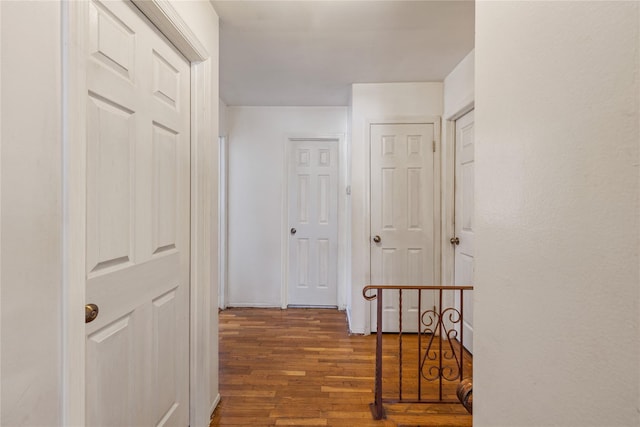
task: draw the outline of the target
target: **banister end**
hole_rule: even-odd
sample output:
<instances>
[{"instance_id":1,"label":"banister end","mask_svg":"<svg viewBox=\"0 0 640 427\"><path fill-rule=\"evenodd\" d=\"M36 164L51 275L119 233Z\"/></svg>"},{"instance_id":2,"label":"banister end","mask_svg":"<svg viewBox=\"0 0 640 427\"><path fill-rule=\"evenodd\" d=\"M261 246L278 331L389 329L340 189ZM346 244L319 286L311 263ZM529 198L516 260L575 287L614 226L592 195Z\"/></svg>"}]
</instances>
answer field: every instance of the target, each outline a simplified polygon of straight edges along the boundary
<instances>
[{"instance_id":1,"label":"banister end","mask_svg":"<svg viewBox=\"0 0 640 427\"><path fill-rule=\"evenodd\" d=\"M378 289L377 288L373 286L368 285L363 288L363 296L367 301L371 301L376 299L377 297L377 291L376 293L372 295L367 295L368 291L374 290Z\"/></svg>"}]
</instances>

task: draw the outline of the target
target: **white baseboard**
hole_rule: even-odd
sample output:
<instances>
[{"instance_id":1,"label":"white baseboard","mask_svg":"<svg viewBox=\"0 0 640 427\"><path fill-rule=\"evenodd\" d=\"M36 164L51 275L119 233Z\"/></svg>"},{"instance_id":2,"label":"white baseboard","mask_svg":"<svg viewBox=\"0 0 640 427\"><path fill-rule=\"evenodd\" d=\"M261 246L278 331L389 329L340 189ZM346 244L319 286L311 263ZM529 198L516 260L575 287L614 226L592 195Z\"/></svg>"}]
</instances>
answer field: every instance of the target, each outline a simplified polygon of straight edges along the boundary
<instances>
[{"instance_id":1,"label":"white baseboard","mask_svg":"<svg viewBox=\"0 0 640 427\"><path fill-rule=\"evenodd\" d=\"M353 333L352 325L351 312L351 307L347 307L345 308L348 324L348 326L350 333Z\"/></svg>"},{"instance_id":2,"label":"white baseboard","mask_svg":"<svg viewBox=\"0 0 640 427\"><path fill-rule=\"evenodd\" d=\"M218 393L211 406L209 411L211 418L213 415L213 413L220 402L221 398L221 395Z\"/></svg>"},{"instance_id":3,"label":"white baseboard","mask_svg":"<svg viewBox=\"0 0 640 427\"><path fill-rule=\"evenodd\" d=\"M226 308L282 308L279 304L259 303L228 303Z\"/></svg>"}]
</instances>

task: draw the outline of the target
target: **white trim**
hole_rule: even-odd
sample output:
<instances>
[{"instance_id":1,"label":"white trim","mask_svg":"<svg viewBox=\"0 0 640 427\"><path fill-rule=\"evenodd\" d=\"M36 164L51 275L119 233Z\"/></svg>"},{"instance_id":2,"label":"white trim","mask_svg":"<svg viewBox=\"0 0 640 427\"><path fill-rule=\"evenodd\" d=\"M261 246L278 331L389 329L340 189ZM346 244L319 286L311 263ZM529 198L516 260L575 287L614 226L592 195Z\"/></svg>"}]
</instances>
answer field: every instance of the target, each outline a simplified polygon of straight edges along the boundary
<instances>
[{"instance_id":1,"label":"white trim","mask_svg":"<svg viewBox=\"0 0 640 427\"><path fill-rule=\"evenodd\" d=\"M457 111L452 114L445 119L448 121L453 121L453 122L457 120L471 111L475 109L475 103L473 99L471 99L471 100L467 102Z\"/></svg>"},{"instance_id":2,"label":"white trim","mask_svg":"<svg viewBox=\"0 0 640 427\"><path fill-rule=\"evenodd\" d=\"M442 149L441 117L436 117L434 124L434 142L435 146L434 159L434 181L433 185L434 203L434 217L433 221L434 231L434 277L437 284L442 282L442 271L441 267L442 257L441 238L442 234L441 230L442 216L441 218L442 195L442 179L441 175Z\"/></svg>"},{"instance_id":3,"label":"white trim","mask_svg":"<svg viewBox=\"0 0 640 427\"><path fill-rule=\"evenodd\" d=\"M1 175L2 144L2 102L1 77L0 80L0 189L1 189ZM2 203L2 194L0 190L0 267L2 264L1 244L2 240L2 230L1 223L2 225L1 217L2 208L1 210ZM2 398L1 387L0 389L0 421L2 418L2 407L1 403L3 399ZM1 360L2 348L1 339L0 341L0 368L2 365ZM2 39L0 30L0 58L2 57L1 53ZM0 21L1 23L2 11L2 2L0 2ZM2 289L1 274L0 277L0 296L2 293ZM2 330L1 327L1 303L0 306L0 331Z\"/></svg>"},{"instance_id":4,"label":"white trim","mask_svg":"<svg viewBox=\"0 0 640 427\"><path fill-rule=\"evenodd\" d=\"M455 285L455 247L450 243L449 239L455 236L455 190L456 182L455 178L456 170L456 121L475 109L473 100L459 110L451 115L444 123L445 129L445 135L443 139L442 162L443 168L442 177L443 181L442 192L442 236L441 240L442 256L442 285L447 286L451 286ZM450 305L454 304L454 295L446 295L450 300L443 303Z\"/></svg>"},{"instance_id":5,"label":"white trim","mask_svg":"<svg viewBox=\"0 0 640 427\"><path fill-rule=\"evenodd\" d=\"M443 182L442 191L442 209L441 214L442 222L441 226L442 232L441 246L442 250L442 285L447 286L453 285L454 273L454 248L448 240L455 235L455 230L454 226L455 222L455 121L451 120L446 120L444 124L445 135L443 139L442 148L442 178Z\"/></svg>"},{"instance_id":6,"label":"white trim","mask_svg":"<svg viewBox=\"0 0 640 427\"><path fill-rule=\"evenodd\" d=\"M131 0L140 11L161 31L190 62L195 62L204 61L209 58L209 55L201 42L195 35L181 17L175 10L169 1L165 0Z\"/></svg>"},{"instance_id":7,"label":"white trim","mask_svg":"<svg viewBox=\"0 0 640 427\"><path fill-rule=\"evenodd\" d=\"M210 266L214 261L211 256L212 250L211 234L213 229L212 218L212 191L211 184L213 177L210 169L213 146L207 137L215 138L211 131L211 115L212 103L210 87L211 77L211 60L191 64L191 239L190 330L190 426L207 426L210 420L209 406L211 402L209 398L210 365L211 313L211 289L212 275Z\"/></svg>"},{"instance_id":8,"label":"white trim","mask_svg":"<svg viewBox=\"0 0 640 427\"><path fill-rule=\"evenodd\" d=\"M365 180L364 193L364 220L366 243L361 246L361 252L364 256L365 284L369 284L371 280L371 257L369 239L369 235L371 228L371 202L370 198L371 190L371 126L383 124L434 124L434 138L436 145L436 151L434 155L434 261L434 274L436 282L441 282L441 248L439 243L441 233L440 229L441 211L440 167L441 147L441 131L440 126L441 116L386 116L384 117L370 118L365 120L364 143L364 174ZM364 313L365 318L364 327L364 333L368 334L373 331L372 326L376 324L373 320L376 314L374 305L370 301L366 301Z\"/></svg>"},{"instance_id":9,"label":"white trim","mask_svg":"<svg viewBox=\"0 0 640 427\"><path fill-rule=\"evenodd\" d=\"M219 224L218 228L219 271L218 284L219 299L218 308L223 309L227 308L228 296L227 276L228 274L228 265L227 261L228 257L228 198L228 139L225 135L218 138L219 144L219 164L218 207Z\"/></svg>"},{"instance_id":10,"label":"white trim","mask_svg":"<svg viewBox=\"0 0 640 427\"><path fill-rule=\"evenodd\" d=\"M283 162L282 166L283 174L281 192L281 275L282 281L280 291L280 308L286 309L288 304L288 288L289 284L288 271L288 260L289 254L288 243L289 239L287 238L289 230L288 203L289 158L290 144L291 138L287 137L283 145Z\"/></svg>"},{"instance_id":11,"label":"white trim","mask_svg":"<svg viewBox=\"0 0 640 427\"><path fill-rule=\"evenodd\" d=\"M338 143L338 210L338 243L337 288L337 305L339 310L345 310L348 304L348 298L347 294L350 287L347 280L348 268L348 261L350 253L349 243L350 237L348 225L350 222L350 215L348 209L350 196L347 192L347 173L349 162L347 154L347 142L346 135L341 134Z\"/></svg>"},{"instance_id":12,"label":"white trim","mask_svg":"<svg viewBox=\"0 0 640 427\"><path fill-rule=\"evenodd\" d=\"M344 311L345 311L346 316L348 325L351 325L352 319L351 307L348 306ZM366 332L356 332L350 331L351 336L352 335L369 335L372 333L370 332L364 331Z\"/></svg>"},{"instance_id":13,"label":"white trim","mask_svg":"<svg viewBox=\"0 0 640 427\"><path fill-rule=\"evenodd\" d=\"M227 307L230 308L265 308L282 309L286 309L286 307L287 306L283 307L281 305L265 303L234 303L228 305Z\"/></svg>"},{"instance_id":14,"label":"white trim","mask_svg":"<svg viewBox=\"0 0 640 427\"><path fill-rule=\"evenodd\" d=\"M86 95L87 91L86 68L86 44L88 29L88 2L63 2L63 97L63 223L62 227L63 241L63 306L62 333L63 337L62 354L62 389L63 394L62 425L71 426L85 426L85 329L84 320L86 251L85 244L86 228Z\"/></svg>"},{"instance_id":15,"label":"white trim","mask_svg":"<svg viewBox=\"0 0 640 427\"><path fill-rule=\"evenodd\" d=\"M290 143L298 141L336 141L338 156L338 182L337 186L338 196L338 248L336 272L337 278L337 296L336 307L343 311L347 305L347 287L346 276L347 264L344 260L348 257L348 247L346 240L348 236L340 237L346 234L347 214L347 196L341 192L347 188L346 160L344 156L345 134L312 134L308 136L297 134L287 136L284 144L283 165L284 177L282 181L281 198L282 202L281 209L281 235L286 236L281 239L281 275L282 279L281 292L281 308L286 309L288 305L289 259L289 208L288 204L289 198L288 188L290 160Z\"/></svg>"},{"instance_id":16,"label":"white trim","mask_svg":"<svg viewBox=\"0 0 640 427\"><path fill-rule=\"evenodd\" d=\"M210 406L209 411L211 417L212 417L216 407L217 407L221 400L221 395L218 393Z\"/></svg>"},{"instance_id":17,"label":"white trim","mask_svg":"<svg viewBox=\"0 0 640 427\"><path fill-rule=\"evenodd\" d=\"M64 235L63 345L63 395L62 424L68 426L85 425L85 332L83 308L85 301L85 267L86 119L85 95L87 91L85 46L88 18L88 2L63 2L63 67L64 118L63 169L68 172L63 178L64 216L63 231ZM212 109L211 88L212 62L202 44L168 2L164 0L136 1L136 5L191 62L191 219L190 372L190 426L207 426L210 419L210 374L211 278L211 239L212 233L211 214L212 200L211 187L211 113Z\"/></svg>"},{"instance_id":18,"label":"white trim","mask_svg":"<svg viewBox=\"0 0 640 427\"><path fill-rule=\"evenodd\" d=\"M465 104L462 108L447 117L444 123L444 134L442 146L442 197L442 210L441 214L442 222L441 226L442 232L441 236L442 260L441 266L442 270L442 285L449 286L454 284L455 254L454 247L450 244L449 239L455 235L455 126L455 121L474 109L474 101L472 100Z\"/></svg>"}]
</instances>

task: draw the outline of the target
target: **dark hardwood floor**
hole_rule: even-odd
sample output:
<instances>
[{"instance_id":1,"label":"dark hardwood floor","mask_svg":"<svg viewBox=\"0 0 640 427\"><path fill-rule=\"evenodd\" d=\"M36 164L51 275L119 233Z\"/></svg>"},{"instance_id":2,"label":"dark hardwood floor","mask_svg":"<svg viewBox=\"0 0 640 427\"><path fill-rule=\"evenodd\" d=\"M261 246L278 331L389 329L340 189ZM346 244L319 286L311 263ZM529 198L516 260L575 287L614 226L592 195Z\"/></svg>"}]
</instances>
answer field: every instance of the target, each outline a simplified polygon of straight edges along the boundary
<instances>
[{"instance_id":1,"label":"dark hardwood floor","mask_svg":"<svg viewBox=\"0 0 640 427\"><path fill-rule=\"evenodd\" d=\"M374 400L375 336L348 335L345 312L327 309L271 309L237 308L220 311L220 385L221 401L212 418L211 426L434 426L468 427L472 425L472 418L460 404L410 405L406 404L386 405L387 420L373 421L368 404ZM389 342L383 358L385 373L396 377L385 385L384 390L394 392L397 387L397 358L392 348L397 341L397 335L385 335L385 346ZM404 371L405 389L410 391L413 383L408 366ZM471 373L471 361L468 356L465 363L467 372ZM407 363L415 367L417 356L412 362L408 356ZM450 396L454 389L449 387L444 393Z\"/></svg>"}]
</instances>

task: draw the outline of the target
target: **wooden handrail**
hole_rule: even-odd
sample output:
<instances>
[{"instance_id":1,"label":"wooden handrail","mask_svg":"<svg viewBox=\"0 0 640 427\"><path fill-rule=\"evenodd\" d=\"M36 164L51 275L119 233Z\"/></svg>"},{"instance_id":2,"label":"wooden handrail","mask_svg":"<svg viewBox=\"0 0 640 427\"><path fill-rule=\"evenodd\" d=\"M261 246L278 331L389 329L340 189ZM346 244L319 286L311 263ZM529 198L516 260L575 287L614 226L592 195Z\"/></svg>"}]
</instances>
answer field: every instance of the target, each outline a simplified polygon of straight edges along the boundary
<instances>
[{"instance_id":1,"label":"wooden handrail","mask_svg":"<svg viewBox=\"0 0 640 427\"><path fill-rule=\"evenodd\" d=\"M367 295L367 292L371 290L375 290L379 289L384 290L435 290L433 291L442 290L452 290L473 291L473 285L461 286L425 286L403 285L366 285L363 289L363 297L367 300L371 301L376 299L377 295Z\"/></svg>"}]
</instances>

